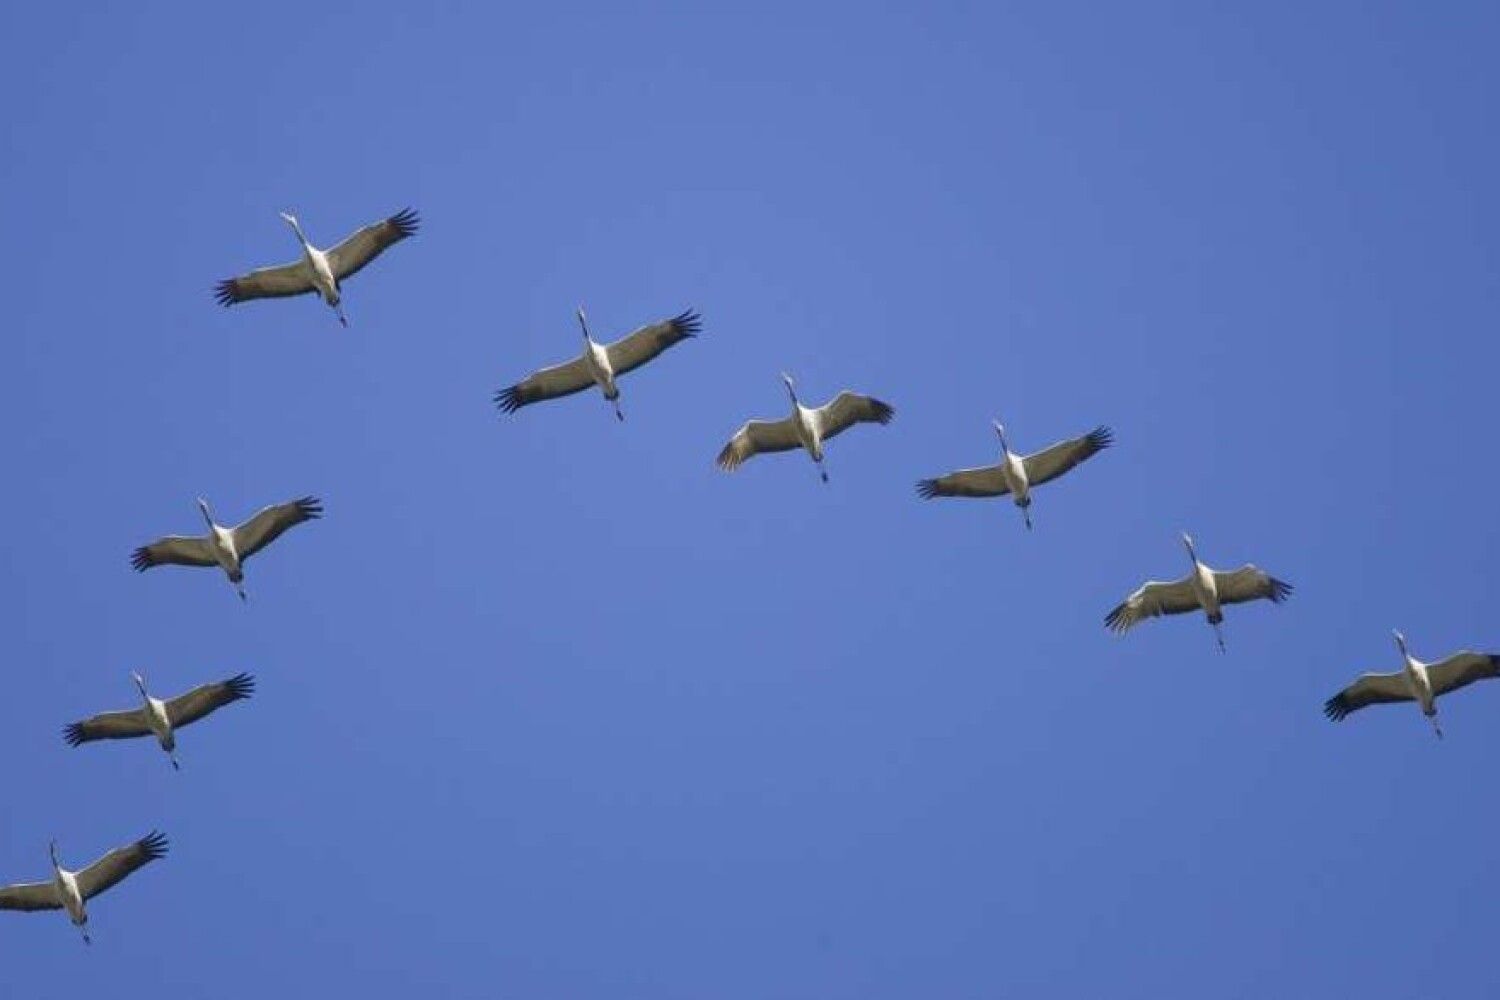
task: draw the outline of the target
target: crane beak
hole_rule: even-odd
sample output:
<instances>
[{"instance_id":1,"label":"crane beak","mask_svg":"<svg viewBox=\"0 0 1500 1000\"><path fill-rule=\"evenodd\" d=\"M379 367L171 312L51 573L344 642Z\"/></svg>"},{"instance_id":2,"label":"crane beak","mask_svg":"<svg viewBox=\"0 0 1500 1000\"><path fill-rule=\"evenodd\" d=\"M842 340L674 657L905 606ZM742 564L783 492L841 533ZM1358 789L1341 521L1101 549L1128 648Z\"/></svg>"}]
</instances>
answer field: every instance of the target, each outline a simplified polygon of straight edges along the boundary
<instances>
[{"instance_id":1,"label":"crane beak","mask_svg":"<svg viewBox=\"0 0 1500 1000\"><path fill-rule=\"evenodd\" d=\"M279 216L287 223L292 226L297 226L297 220L294 215L286 212L278 212Z\"/></svg>"}]
</instances>

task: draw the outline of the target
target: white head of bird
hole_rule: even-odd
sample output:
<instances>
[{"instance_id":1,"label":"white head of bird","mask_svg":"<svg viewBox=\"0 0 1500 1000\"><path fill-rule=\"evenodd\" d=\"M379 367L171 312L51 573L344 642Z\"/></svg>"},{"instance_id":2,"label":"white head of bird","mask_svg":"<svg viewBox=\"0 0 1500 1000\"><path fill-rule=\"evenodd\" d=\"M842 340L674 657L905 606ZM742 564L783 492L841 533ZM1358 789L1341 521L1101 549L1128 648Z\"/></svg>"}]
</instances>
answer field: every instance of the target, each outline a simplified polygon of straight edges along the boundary
<instances>
[{"instance_id":1,"label":"white head of bird","mask_svg":"<svg viewBox=\"0 0 1500 1000\"><path fill-rule=\"evenodd\" d=\"M1181 533L1181 538L1191 559L1196 563L1197 558L1192 537L1185 531Z\"/></svg>"}]
</instances>

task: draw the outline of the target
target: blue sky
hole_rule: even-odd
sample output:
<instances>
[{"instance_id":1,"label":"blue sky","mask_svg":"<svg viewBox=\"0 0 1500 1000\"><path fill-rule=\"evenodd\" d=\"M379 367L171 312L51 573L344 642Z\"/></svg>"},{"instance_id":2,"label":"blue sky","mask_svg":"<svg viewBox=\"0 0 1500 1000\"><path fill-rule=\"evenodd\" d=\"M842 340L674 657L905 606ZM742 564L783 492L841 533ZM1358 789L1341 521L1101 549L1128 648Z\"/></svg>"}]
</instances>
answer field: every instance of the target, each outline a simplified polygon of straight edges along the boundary
<instances>
[{"instance_id":1,"label":"blue sky","mask_svg":"<svg viewBox=\"0 0 1500 1000\"><path fill-rule=\"evenodd\" d=\"M16 996L309 995L504 997L1493 997L1493 962L1500 691L1480 686L1444 703L1445 743L1407 705L1328 724L1319 703L1363 669L1395 669L1394 626L1428 659L1465 647L1496 650L1493 385L1500 270L1494 6L1353 4L1200 5L616 5L15 8L0 16L7 359L0 369L8 641L0 882L42 877L51 836L73 865L159 826L172 854L95 903L89 951L60 915L0 915L8 987ZM425 227L347 285L348 331L315 300L214 306L214 281L296 253L276 211L293 209L322 246L409 203ZM577 350L577 304L604 335L697 306L705 333L624 382L625 424L591 395L498 416L492 391ZM1230 609L1224 657L1200 618L1152 622L1117 640L1101 617L1143 579L1182 573L1181 529L1219 566L1253 561L1297 585L1292 602ZM248 606L213 572L129 569L133 546L196 525L199 493L227 520L308 492L328 510L250 564ZM782 369L814 400L851 387L890 401L897 420L833 442L826 488L802 456L759 458L729 477L711 459L744 418L783 414ZM1108 423L1118 445L1038 495L1030 535L1008 502L919 502L915 479L994 459L997 416L1023 451ZM179 775L149 743L66 748L58 729L73 718L131 704L130 668L163 693L249 669L257 697L183 733Z\"/></svg>"}]
</instances>

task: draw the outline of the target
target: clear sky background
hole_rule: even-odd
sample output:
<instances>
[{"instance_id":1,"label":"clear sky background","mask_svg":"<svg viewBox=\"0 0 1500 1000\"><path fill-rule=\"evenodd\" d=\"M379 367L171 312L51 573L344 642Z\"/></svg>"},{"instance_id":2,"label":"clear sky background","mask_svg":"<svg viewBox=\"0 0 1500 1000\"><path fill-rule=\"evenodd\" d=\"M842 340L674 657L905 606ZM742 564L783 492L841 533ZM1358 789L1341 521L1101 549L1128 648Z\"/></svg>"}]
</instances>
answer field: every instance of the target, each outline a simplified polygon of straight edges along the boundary
<instances>
[{"instance_id":1,"label":"clear sky background","mask_svg":"<svg viewBox=\"0 0 1500 1000\"><path fill-rule=\"evenodd\" d=\"M973 5L337 5L22 5L0 14L0 264L6 301L0 395L5 623L0 882L45 877L50 836L73 866L160 826L172 853L94 903L91 950L59 914L0 914L7 996L707 998L1495 996L1500 684L1444 701L1445 742L1407 705L1327 723L1320 702L1364 669L1395 669L1394 626L1427 658L1499 646L1494 409L1500 281L1495 5ZM313 298L216 307L214 281L297 253L277 210L294 210L321 246L409 203L424 228L345 286L350 330ZM625 424L594 393L499 416L493 391L578 351L577 304L603 337L697 306L705 333L623 381ZM1290 603L1230 608L1222 657L1201 617L1149 622L1121 640L1101 617L1144 579L1182 575L1181 529L1221 568L1252 560L1297 586ZM328 509L249 564L247 606L214 570L129 570L131 548L165 533L198 531L197 494L225 521L309 492ZM744 419L784 415L783 368L815 402L850 387L894 404L894 424L854 429L829 447L829 485L796 453L720 474L712 457ZM1008 501L919 501L915 479L994 460L996 416L1023 451L1108 423L1118 445L1037 494L1032 534ZM179 774L150 742L65 747L64 722L133 703L132 667L164 694L249 669L258 695L183 733Z\"/></svg>"}]
</instances>

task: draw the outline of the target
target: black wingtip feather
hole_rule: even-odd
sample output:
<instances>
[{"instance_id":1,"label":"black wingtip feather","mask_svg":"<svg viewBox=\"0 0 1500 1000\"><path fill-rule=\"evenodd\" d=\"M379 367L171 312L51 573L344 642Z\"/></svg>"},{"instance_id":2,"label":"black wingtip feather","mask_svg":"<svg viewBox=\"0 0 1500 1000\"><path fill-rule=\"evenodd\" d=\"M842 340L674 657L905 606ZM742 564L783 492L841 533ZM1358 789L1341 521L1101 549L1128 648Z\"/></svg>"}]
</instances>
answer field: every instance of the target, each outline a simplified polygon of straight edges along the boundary
<instances>
[{"instance_id":1,"label":"black wingtip feather","mask_svg":"<svg viewBox=\"0 0 1500 1000\"><path fill-rule=\"evenodd\" d=\"M1111 631L1117 633L1123 633L1127 627L1125 620L1127 605L1122 603L1110 611L1105 618L1105 625Z\"/></svg>"},{"instance_id":2,"label":"black wingtip feather","mask_svg":"<svg viewBox=\"0 0 1500 1000\"><path fill-rule=\"evenodd\" d=\"M164 856L167 852L169 842L166 836L159 831L153 830L148 835L137 842L137 846L143 850L148 861L157 860Z\"/></svg>"},{"instance_id":3,"label":"black wingtip feather","mask_svg":"<svg viewBox=\"0 0 1500 1000\"><path fill-rule=\"evenodd\" d=\"M399 238L404 238L414 235L420 227L420 218L417 212L410 207L406 207L396 214L387 219L388 223L395 227L399 233Z\"/></svg>"},{"instance_id":4,"label":"black wingtip feather","mask_svg":"<svg viewBox=\"0 0 1500 1000\"><path fill-rule=\"evenodd\" d=\"M916 491L919 496L924 499L934 499L937 495L937 479L922 479L916 485Z\"/></svg>"},{"instance_id":5,"label":"black wingtip feather","mask_svg":"<svg viewBox=\"0 0 1500 1000\"><path fill-rule=\"evenodd\" d=\"M64 727L63 731L65 740L69 746L76 747L80 746L85 740L82 723L73 723Z\"/></svg>"},{"instance_id":6,"label":"black wingtip feather","mask_svg":"<svg viewBox=\"0 0 1500 1000\"><path fill-rule=\"evenodd\" d=\"M692 307L672 318L671 323L678 334L684 337L696 337L701 331L702 325L701 316Z\"/></svg>"},{"instance_id":7,"label":"black wingtip feather","mask_svg":"<svg viewBox=\"0 0 1500 1000\"><path fill-rule=\"evenodd\" d=\"M1112 430L1108 426L1100 425L1087 435L1087 440L1095 450L1103 450L1113 445L1114 439Z\"/></svg>"},{"instance_id":8,"label":"black wingtip feather","mask_svg":"<svg viewBox=\"0 0 1500 1000\"><path fill-rule=\"evenodd\" d=\"M870 401L873 407L874 413L874 420L881 425L885 425L891 422L895 412L893 407L886 403L878 399L871 397Z\"/></svg>"},{"instance_id":9,"label":"black wingtip feather","mask_svg":"<svg viewBox=\"0 0 1500 1000\"><path fill-rule=\"evenodd\" d=\"M229 692L231 701L249 698L255 692L255 677L247 672L242 672L224 682Z\"/></svg>"},{"instance_id":10,"label":"black wingtip feather","mask_svg":"<svg viewBox=\"0 0 1500 1000\"><path fill-rule=\"evenodd\" d=\"M1275 603L1282 603L1290 596L1294 589L1292 585L1283 581L1273 577L1270 581L1271 592L1269 596L1271 601Z\"/></svg>"},{"instance_id":11,"label":"black wingtip feather","mask_svg":"<svg viewBox=\"0 0 1500 1000\"><path fill-rule=\"evenodd\" d=\"M217 303L226 307L236 303L239 299L236 291L234 279L225 279L217 283L214 290L214 297Z\"/></svg>"},{"instance_id":12,"label":"black wingtip feather","mask_svg":"<svg viewBox=\"0 0 1500 1000\"><path fill-rule=\"evenodd\" d=\"M324 512L322 502L319 498L310 495L299 498L295 503L299 514L305 519L316 519L321 518Z\"/></svg>"},{"instance_id":13,"label":"black wingtip feather","mask_svg":"<svg viewBox=\"0 0 1500 1000\"><path fill-rule=\"evenodd\" d=\"M1341 693L1326 700L1323 707L1324 714L1330 721L1341 721L1348 715L1350 710Z\"/></svg>"},{"instance_id":14,"label":"black wingtip feather","mask_svg":"<svg viewBox=\"0 0 1500 1000\"><path fill-rule=\"evenodd\" d=\"M520 385L514 385L495 394L494 401L501 410L507 414L516 412L525 402L521 399Z\"/></svg>"},{"instance_id":15,"label":"black wingtip feather","mask_svg":"<svg viewBox=\"0 0 1500 1000\"><path fill-rule=\"evenodd\" d=\"M143 546L138 548L132 553L131 560L132 567L138 572L143 572L154 564L147 547Z\"/></svg>"}]
</instances>

